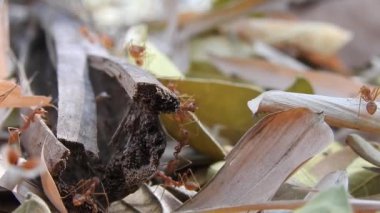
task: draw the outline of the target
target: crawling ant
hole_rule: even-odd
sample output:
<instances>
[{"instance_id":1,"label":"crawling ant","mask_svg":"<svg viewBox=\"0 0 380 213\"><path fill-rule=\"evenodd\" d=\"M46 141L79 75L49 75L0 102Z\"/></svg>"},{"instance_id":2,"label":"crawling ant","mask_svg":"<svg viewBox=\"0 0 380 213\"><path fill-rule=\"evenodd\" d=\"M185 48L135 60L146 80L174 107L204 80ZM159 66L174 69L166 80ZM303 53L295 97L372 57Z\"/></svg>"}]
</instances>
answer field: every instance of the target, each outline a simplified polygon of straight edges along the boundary
<instances>
[{"instance_id":1,"label":"crawling ant","mask_svg":"<svg viewBox=\"0 0 380 213\"><path fill-rule=\"evenodd\" d=\"M190 96L179 93L181 92L177 89L177 85L175 83L169 82L167 88L173 92L180 100L180 104L179 108L173 115L173 119L178 123L179 131L179 135L180 139L176 141L179 143L174 147L174 154L173 152L174 159L170 160L167 166L166 171L170 174L174 172L179 163L179 154L183 148L189 145L190 136L190 132L184 127L186 121L193 119L190 112L194 112L197 108L194 98Z\"/></svg>"},{"instance_id":2,"label":"crawling ant","mask_svg":"<svg viewBox=\"0 0 380 213\"><path fill-rule=\"evenodd\" d=\"M362 86L360 89L359 93L360 95L359 110L358 115L360 112L360 107L362 98L366 103L367 101L366 108L367 112L372 115L377 111L377 105L375 101L380 94L380 88L373 88L372 91L369 87L365 86Z\"/></svg>"},{"instance_id":3,"label":"crawling ant","mask_svg":"<svg viewBox=\"0 0 380 213\"><path fill-rule=\"evenodd\" d=\"M22 127L20 129L21 133L22 132L29 128L30 124L35 121L34 120L36 115L45 116L47 112L46 110L40 107L38 108L37 108L30 113L27 117L23 117L24 119L24 123Z\"/></svg>"},{"instance_id":4,"label":"crawling ant","mask_svg":"<svg viewBox=\"0 0 380 213\"><path fill-rule=\"evenodd\" d=\"M128 46L128 53L134 60L137 66L143 66L144 62L144 58L146 55L146 49L145 45L141 45L133 44L131 41Z\"/></svg>"},{"instance_id":5,"label":"crawling ant","mask_svg":"<svg viewBox=\"0 0 380 213\"><path fill-rule=\"evenodd\" d=\"M108 49L109 49L113 48L114 44L114 43L111 37L105 34L102 34L98 35L90 30L89 28L85 26L81 26L79 29L80 34L85 38L91 43L95 43L98 42L104 47Z\"/></svg>"},{"instance_id":6,"label":"crawling ant","mask_svg":"<svg viewBox=\"0 0 380 213\"><path fill-rule=\"evenodd\" d=\"M165 175L162 171L157 171L155 175L157 177L163 180L164 182L164 186L175 187L179 187L184 186L187 190L194 191L200 189L200 185L192 181L189 181L188 175L189 174L185 173L182 175L178 175L180 179L179 181L174 180L169 176ZM190 169L188 171L192 176L195 181L195 178Z\"/></svg>"},{"instance_id":7,"label":"crawling ant","mask_svg":"<svg viewBox=\"0 0 380 213\"><path fill-rule=\"evenodd\" d=\"M72 204L77 207L82 205L86 203L92 207L92 212L94 213L98 212L98 208L97 204L93 198L93 195L104 195L104 196L106 200L107 206L109 206L109 202L103 186L100 181L98 177L94 177L86 180L80 180L76 185L75 189L71 192L68 193L64 198L70 195L73 195L72 200ZM103 193L95 193L96 187L100 184L101 184L103 188Z\"/></svg>"},{"instance_id":8,"label":"crawling ant","mask_svg":"<svg viewBox=\"0 0 380 213\"><path fill-rule=\"evenodd\" d=\"M177 86L175 83L169 82L167 86L167 88L173 92L179 99L180 100L180 104L179 108L174 114L174 120L175 120L180 123L183 123L188 120L191 120L191 116L189 112L195 112L198 108L195 102L195 99L191 96L189 96L185 94L181 94L179 90L178 91Z\"/></svg>"}]
</instances>

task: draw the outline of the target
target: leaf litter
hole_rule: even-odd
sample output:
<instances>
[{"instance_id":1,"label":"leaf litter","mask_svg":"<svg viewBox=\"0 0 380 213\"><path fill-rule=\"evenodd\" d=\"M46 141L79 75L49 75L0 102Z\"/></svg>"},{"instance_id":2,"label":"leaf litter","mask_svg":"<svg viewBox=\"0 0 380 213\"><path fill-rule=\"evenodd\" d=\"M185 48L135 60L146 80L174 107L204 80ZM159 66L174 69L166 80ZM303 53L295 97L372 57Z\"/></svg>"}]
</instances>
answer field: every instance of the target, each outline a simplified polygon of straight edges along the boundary
<instances>
[{"instance_id":1,"label":"leaf litter","mask_svg":"<svg viewBox=\"0 0 380 213\"><path fill-rule=\"evenodd\" d=\"M113 204L109 211L156 211L160 212L185 211L240 211L270 209L290 209L299 212L320 212L327 209L335 212L372 211L379 209L379 167L378 145L369 142L357 135L350 135L345 144L333 139L336 128L350 128L365 132L374 139L379 131L378 111L365 109L371 101L375 101L377 94L363 97L362 87L375 88L371 84L379 84L373 63L365 72L341 59L340 54L347 55L347 45L351 53L368 56L367 52L352 50L352 43L357 43L358 35L345 25L336 25L329 22L301 19L290 12L307 16L309 11L313 14L325 5L341 5L336 3L314 2L304 8L305 2L277 2L272 4L286 11L276 12L264 8L273 2L252 0L207 2L195 10L185 6L190 3L167 0L164 4L132 1L116 4L100 3L87 0L80 3L52 3L83 18L85 26L77 27L84 38L83 29L87 29L97 39L85 38L92 44L102 43L104 47L138 67L142 78L146 78L145 70L150 71L155 77L166 78L177 83L180 90L189 96L185 100L181 94L176 94L181 103L177 115L190 117L189 122L180 123L170 115L161 115L164 128L178 142L165 154L169 159L168 164L159 168L166 171L171 167L172 172L167 174L154 168L149 183L142 185L136 193ZM34 190L44 191L47 198L39 193L41 205L52 204L61 212L67 212L55 183L57 176L67 165L70 152L56 137L55 112L49 111L45 122L41 117L20 126L22 151L16 155L30 160L37 155L45 170L40 176L43 190L37 186ZM41 92L53 97L24 95L19 86L9 81L0 81L0 107L49 106L52 99L55 104L57 98L53 90ZM50 85L51 76L41 81L45 69L26 62L28 57L35 59L35 47L26 43L37 40L30 34L17 51L25 66L31 66L32 73L20 75L30 85L22 85L35 91L34 75L38 69L37 82ZM85 200L95 210L104 211L97 206L93 188L87 186L74 195L86 195ZM17 188L13 193L24 196L34 189L32 184L24 184L36 180L18 181L15 177ZM191 192L184 196L179 191L189 188L190 173L202 178L200 191L193 187ZM128 33L142 26L146 30L136 36L143 37L142 41L128 38ZM108 24L106 31L116 39L107 45L101 40L103 28ZM38 200L34 195L28 195L28 200L20 199L22 209L29 204L29 200ZM190 154L197 153L202 157L189 157L181 150L191 145ZM120 82L129 77L129 70L119 76L111 71ZM97 106L113 97L103 90L106 95L106 99L97 99ZM0 47L0 67L4 67L4 50ZM131 55L132 45L141 47L137 55ZM131 6L140 5L139 13L131 12ZM123 84L130 95L134 90L127 84ZM171 163L180 160L187 162L185 166ZM190 74L185 71L186 63L192 67ZM353 2L342 5L346 8L354 7ZM365 2L355 6L360 8L370 5ZM184 105L189 109L187 113L180 112ZM50 53L57 48L48 43ZM12 139L12 132L9 140L19 143L19 139ZM192 79L187 76L196 76L203 79ZM271 89L278 89L287 91L265 91ZM6 158L15 165L13 158ZM93 180L87 176L78 178ZM188 201L183 204L177 198ZM54 62L54 53L49 57ZM355 198L366 198L372 200L361 200ZM1 68L1 74L8 68ZM44 206L42 212L49 212ZM99 24L93 22L92 15ZM150 101L148 95L144 101ZM134 71L134 66L127 65ZM14 189L14 182L9 188Z\"/></svg>"}]
</instances>

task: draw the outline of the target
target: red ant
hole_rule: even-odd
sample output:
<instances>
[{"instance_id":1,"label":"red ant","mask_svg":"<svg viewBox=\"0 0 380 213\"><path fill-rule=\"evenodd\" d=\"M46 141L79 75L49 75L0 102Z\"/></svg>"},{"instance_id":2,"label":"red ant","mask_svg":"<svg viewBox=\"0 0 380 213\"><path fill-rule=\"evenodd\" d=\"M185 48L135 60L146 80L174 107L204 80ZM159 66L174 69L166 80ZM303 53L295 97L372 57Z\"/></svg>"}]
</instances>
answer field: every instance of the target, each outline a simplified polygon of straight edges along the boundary
<instances>
[{"instance_id":1,"label":"red ant","mask_svg":"<svg viewBox=\"0 0 380 213\"><path fill-rule=\"evenodd\" d=\"M173 117L175 121L179 123L179 127L180 139L174 149L175 149L174 154L173 152L174 159L170 161L169 162L167 166L166 170L169 174L173 173L178 165L179 161L179 154L183 148L189 144L190 136L190 135L189 131L185 128L184 127L184 122L188 120L192 119L191 114L188 112L194 112L198 108L197 107L195 103L195 99L186 95L181 95L181 94L177 88L177 86L175 83L169 82L167 86L167 88L177 95L179 97L180 101L180 105L178 110L174 113Z\"/></svg>"},{"instance_id":2,"label":"red ant","mask_svg":"<svg viewBox=\"0 0 380 213\"><path fill-rule=\"evenodd\" d=\"M93 200L93 195L104 195L106 200L107 206L109 206L109 202L103 186L100 181L98 177L94 177L86 180L80 180L76 185L75 189L71 192L67 194L64 198L70 195L73 195L72 202L74 206L80 206L86 203L90 205L92 208L92 212L94 213L98 212L98 207L94 199ZM95 193L96 188L100 183L103 189L103 193Z\"/></svg>"},{"instance_id":3,"label":"red ant","mask_svg":"<svg viewBox=\"0 0 380 213\"><path fill-rule=\"evenodd\" d=\"M37 108L30 113L27 117L24 117L24 124L20 129L21 132L25 131L29 127L32 122L34 122L34 119L36 115L40 115L42 116L46 115L47 111L40 107L38 108Z\"/></svg>"},{"instance_id":4,"label":"red ant","mask_svg":"<svg viewBox=\"0 0 380 213\"><path fill-rule=\"evenodd\" d=\"M169 82L167 86L167 88L173 92L180 100L180 104L179 108L174 114L174 120L175 120L180 123L183 123L188 120L192 119L190 114L188 113L191 112L195 112L198 108L195 102L195 99L192 97L185 94L181 94L179 90L178 91L177 86L175 83Z\"/></svg>"},{"instance_id":5,"label":"red ant","mask_svg":"<svg viewBox=\"0 0 380 213\"><path fill-rule=\"evenodd\" d=\"M129 55L133 58L137 66L143 66L144 62L144 58L146 55L146 49L145 45L140 45L132 44L132 42L130 42L128 46L128 51Z\"/></svg>"},{"instance_id":6,"label":"red ant","mask_svg":"<svg viewBox=\"0 0 380 213\"><path fill-rule=\"evenodd\" d=\"M89 28L85 26L81 26L79 29L81 35L87 39L92 43L94 43L98 42L104 47L108 49L111 49L114 45L114 43L111 37L107 35L103 34L98 35L90 30Z\"/></svg>"},{"instance_id":7,"label":"red ant","mask_svg":"<svg viewBox=\"0 0 380 213\"><path fill-rule=\"evenodd\" d=\"M360 95L359 110L358 115L360 112L360 107L362 98L366 103L367 101L366 108L367 112L372 115L377 111L377 105L375 101L380 94L380 88L375 88L371 90L370 88L366 86L362 86L360 89L359 93Z\"/></svg>"},{"instance_id":8,"label":"red ant","mask_svg":"<svg viewBox=\"0 0 380 213\"><path fill-rule=\"evenodd\" d=\"M200 188L199 184L196 183L188 180L188 175L189 174L185 173L182 175L178 175L180 179L179 181L174 180L169 176L165 175L162 171L157 171L155 176L163 180L165 186L178 187L184 186L187 190L195 191L199 189L201 189ZM190 172L194 180L196 179L190 169L188 172Z\"/></svg>"}]
</instances>

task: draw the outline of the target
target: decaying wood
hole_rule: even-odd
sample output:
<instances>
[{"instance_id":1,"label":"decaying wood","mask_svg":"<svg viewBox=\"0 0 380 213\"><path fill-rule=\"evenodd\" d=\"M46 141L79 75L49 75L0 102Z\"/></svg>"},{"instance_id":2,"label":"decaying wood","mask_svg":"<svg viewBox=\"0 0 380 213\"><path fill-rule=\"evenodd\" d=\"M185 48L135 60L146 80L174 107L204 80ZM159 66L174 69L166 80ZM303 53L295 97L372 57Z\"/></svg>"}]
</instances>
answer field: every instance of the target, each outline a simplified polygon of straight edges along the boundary
<instances>
[{"instance_id":1,"label":"decaying wood","mask_svg":"<svg viewBox=\"0 0 380 213\"><path fill-rule=\"evenodd\" d=\"M155 111L168 112L172 111L176 108L178 104L177 100L169 90L165 87L156 79L141 69L131 64L124 62L119 59L111 57L105 57L94 55L89 55L90 65L97 69L105 71L109 75L116 78L127 93L134 101L143 103L151 109Z\"/></svg>"},{"instance_id":2,"label":"decaying wood","mask_svg":"<svg viewBox=\"0 0 380 213\"><path fill-rule=\"evenodd\" d=\"M78 45L82 38L78 29L81 25L77 22L74 22L68 17L54 10L49 10L41 6L36 8L37 13L44 29L53 40L55 48L51 48L54 52L50 52L51 57L55 58L58 83L58 109L57 138L65 141L83 144L86 150L91 152L97 155L99 151L97 146L96 131L96 113L95 97L89 81L86 54L85 50L82 45Z\"/></svg>"},{"instance_id":3,"label":"decaying wood","mask_svg":"<svg viewBox=\"0 0 380 213\"><path fill-rule=\"evenodd\" d=\"M54 166L56 162L51 162L52 170L58 174L55 180L62 196L68 195L64 200L66 206L71 212L93 209L87 204L77 207L73 206L72 200L73 196L70 192L79 180L98 177L104 187L110 201L121 199L136 190L156 172L160 158L166 146L165 134L161 128L158 117L159 113L175 111L179 104L176 96L149 73L120 59L112 57L101 47L89 41L79 34L79 28L83 25L71 16L43 4L34 5L34 15L42 29L36 28L36 36L30 40L25 64L26 72L23 82L28 82L33 93L51 95L55 105L58 99L58 113L53 109L49 110L48 119L48 124L52 131L70 152L66 164L66 169L62 171ZM30 142L33 138L38 141L48 135L54 143L58 142L53 134L47 134L45 125L39 120L31 127L29 132L40 131L37 135L27 134L23 136L29 143L30 153L38 153L37 142ZM52 144L53 148L46 144L44 149L55 150L63 144ZM95 196L98 202L105 206L104 196ZM94 192L102 193L102 189L99 185ZM54 152L44 158L49 162ZM92 131L86 131L90 126ZM103 99L101 94L106 94ZM95 99L95 93L99 98Z\"/></svg>"},{"instance_id":4,"label":"decaying wood","mask_svg":"<svg viewBox=\"0 0 380 213\"><path fill-rule=\"evenodd\" d=\"M40 156L42 147L45 141L45 149L50 151L45 151L44 155L49 172L54 176L58 175L66 166L66 161L69 155L70 155L70 151L56 138L49 128L40 117L36 117L35 122L31 123L31 124L27 130L23 132L21 140L22 142L22 146L29 155L34 156Z\"/></svg>"}]
</instances>

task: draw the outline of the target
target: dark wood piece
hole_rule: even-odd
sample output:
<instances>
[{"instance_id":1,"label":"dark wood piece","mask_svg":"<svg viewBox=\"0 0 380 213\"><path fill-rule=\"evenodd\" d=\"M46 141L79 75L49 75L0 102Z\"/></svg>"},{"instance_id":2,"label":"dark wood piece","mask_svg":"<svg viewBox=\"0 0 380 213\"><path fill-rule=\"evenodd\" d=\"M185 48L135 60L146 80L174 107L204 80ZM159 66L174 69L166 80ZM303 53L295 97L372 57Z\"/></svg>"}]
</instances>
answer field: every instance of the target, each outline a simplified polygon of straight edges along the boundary
<instances>
[{"instance_id":1,"label":"dark wood piece","mask_svg":"<svg viewBox=\"0 0 380 213\"><path fill-rule=\"evenodd\" d=\"M46 81L46 76L55 77L55 73L48 70L56 69L57 84L51 86L50 90L54 99L58 99L58 113L49 113L50 126L60 140L70 151L66 167L55 180L63 196L67 195L72 188L82 179L98 177L103 185L110 201L118 200L135 191L155 174L162 154L166 146L165 135L160 125L158 115L162 112L174 112L178 107L179 103L177 97L153 76L147 72L118 58L112 57L102 47L89 41L79 33L79 28L83 25L73 17L61 11L40 3L34 6L34 15L42 27L41 36L33 42L31 46L39 44L38 48L31 48L31 51L42 49L37 59L41 58L50 59L38 65L44 72L36 77L36 82ZM72 212L92 209L90 205L82 205L76 208L72 203L72 196L68 195L64 200L66 206ZM103 92L110 97L95 101L95 96ZM43 84L30 86L32 90L44 91ZM105 207L104 196L96 196L95 200ZM101 193L102 189L98 186L95 192ZM49 64L46 70L43 63ZM40 43L42 38L46 39L44 43ZM33 71L29 69L28 78Z\"/></svg>"}]
</instances>

